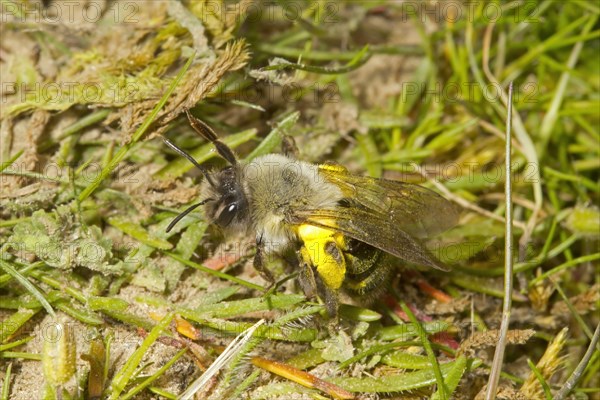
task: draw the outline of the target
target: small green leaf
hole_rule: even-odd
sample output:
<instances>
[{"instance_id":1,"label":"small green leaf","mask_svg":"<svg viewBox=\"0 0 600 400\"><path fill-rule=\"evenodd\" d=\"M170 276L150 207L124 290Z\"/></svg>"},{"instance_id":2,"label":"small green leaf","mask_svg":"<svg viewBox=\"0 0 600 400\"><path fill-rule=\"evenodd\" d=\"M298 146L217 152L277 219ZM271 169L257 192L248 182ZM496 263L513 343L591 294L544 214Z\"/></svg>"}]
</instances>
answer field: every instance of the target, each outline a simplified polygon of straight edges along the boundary
<instances>
[{"instance_id":1,"label":"small green leaf","mask_svg":"<svg viewBox=\"0 0 600 400\"><path fill-rule=\"evenodd\" d=\"M379 320L382 318L382 315L372 310L364 308L346 304L341 304L339 310L340 316L356 321L371 322Z\"/></svg>"},{"instance_id":2,"label":"small green leaf","mask_svg":"<svg viewBox=\"0 0 600 400\"><path fill-rule=\"evenodd\" d=\"M398 392L411 390L430 386L436 383L436 378L433 369L430 368L412 372L401 374L372 377L355 378L351 377L340 377L328 379L333 383L343 388L352 392L377 393ZM455 362L451 362L439 366L443 376L447 376L452 371L455 366Z\"/></svg>"},{"instance_id":3,"label":"small green leaf","mask_svg":"<svg viewBox=\"0 0 600 400\"><path fill-rule=\"evenodd\" d=\"M382 358L382 363L393 367L405 369L422 369L432 367L427 357L423 355L409 353L404 351L396 351L396 352L385 354Z\"/></svg>"},{"instance_id":4,"label":"small green leaf","mask_svg":"<svg viewBox=\"0 0 600 400\"><path fill-rule=\"evenodd\" d=\"M451 399L453 391L458 387L458 385L467 368L467 359L463 354L455 360L454 365L447 374L444 375L444 381ZM433 395L431 399L434 400L439 400L443 398L438 389Z\"/></svg>"},{"instance_id":5,"label":"small green leaf","mask_svg":"<svg viewBox=\"0 0 600 400\"><path fill-rule=\"evenodd\" d=\"M600 212L598 208L594 206L590 206L588 207L576 207L568 217L566 223L568 228L572 231L588 237L600 237Z\"/></svg>"},{"instance_id":6,"label":"small green leaf","mask_svg":"<svg viewBox=\"0 0 600 400\"><path fill-rule=\"evenodd\" d=\"M277 294L272 296L245 299L204 305L200 306L193 310L181 310L182 315L197 320L216 317L221 318L229 318L253 312L287 308L299 303L306 298L301 295L291 294L287 295L283 294Z\"/></svg>"},{"instance_id":7,"label":"small green leaf","mask_svg":"<svg viewBox=\"0 0 600 400\"><path fill-rule=\"evenodd\" d=\"M352 358L354 351L354 347L350 337L344 331L340 330L337 335L333 336L321 341L316 341L312 343L313 347L323 349L321 354L324 360L342 362Z\"/></svg>"}]
</instances>

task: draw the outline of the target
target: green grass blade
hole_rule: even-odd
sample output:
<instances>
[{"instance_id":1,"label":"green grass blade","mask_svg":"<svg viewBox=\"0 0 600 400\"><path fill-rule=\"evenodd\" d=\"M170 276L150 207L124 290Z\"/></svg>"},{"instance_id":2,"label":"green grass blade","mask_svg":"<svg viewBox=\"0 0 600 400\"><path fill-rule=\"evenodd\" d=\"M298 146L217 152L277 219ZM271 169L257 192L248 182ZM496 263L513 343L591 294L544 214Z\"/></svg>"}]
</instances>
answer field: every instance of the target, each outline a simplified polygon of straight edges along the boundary
<instances>
[{"instance_id":1,"label":"green grass blade","mask_svg":"<svg viewBox=\"0 0 600 400\"><path fill-rule=\"evenodd\" d=\"M174 313L171 312L164 317L148 334L140 346L129 358L121 369L115 375L112 381L111 386L110 400L116 400L120 398L120 394L125 388L145 354L152 345L169 325L174 317Z\"/></svg>"},{"instance_id":2,"label":"green grass blade","mask_svg":"<svg viewBox=\"0 0 600 400\"><path fill-rule=\"evenodd\" d=\"M34 338L35 337L31 336L16 341L0 345L0 352L2 352L19 346L28 342Z\"/></svg>"},{"instance_id":3,"label":"green grass blade","mask_svg":"<svg viewBox=\"0 0 600 400\"><path fill-rule=\"evenodd\" d=\"M6 261L0 259L0 268L1 268L10 275L16 280L30 293L39 301L42 306L50 315L54 317L56 316L52 307L43 294L24 276L11 265Z\"/></svg>"},{"instance_id":4,"label":"green grass blade","mask_svg":"<svg viewBox=\"0 0 600 400\"><path fill-rule=\"evenodd\" d=\"M22 326L41 310L41 308L33 309L34 310L26 309L20 310L12 314L7 318L4 319L0 324L0 343L3 343L19 330Z\"/></svg>"},{"instance_id":5,"label":"green grass blade","mask_svg":"<svg viewBox=\"0 0 600 400\"><path fill-rule=\"evenodd\" d=\"M540 371L532 361L528 358L527 363L530 368L536 377L542 388L543 389L546 400L552 400L553 398L550 388L548 384Z\"/></svg>"},{"instance_id":6,"label":"green grass blade","mask_svg":"<svg viewBox=\"0 0 600 400\"><path fill-rule=\"evenodd\" d=\"M262 68L266 71L271 70L279 70L287 68L322 74L331 74L331 75L347 73L352 71L360 67L368 62L372 55L368 50L370 45L365 45L345 66L333 68L331 67L323 67L292 63L283 63Z\"/></svg>"},{"instance_id":7,"label":"green grass blade","mask_svg":"<svg viewBox=\"0 0 600 400\"><path fill-rule=\"evenodd\" d=\"M146 379L140 384L131 390L125 395L120 400L128 400L147 387L153 382L157 379L168 369L180 358L186 353L188 349L182 349L172 358L151 376Z\"/></svg>"},{"instance_id":8,"label":"green grass blade","mask_svg":"<svg viewBox=\"0 0 600 400\"><path fill-rule=\"evenodd\" d=\"M278 123L253 151L244 160L248 162L259 156L271 153L278 146L279 146L282 140L282 135L293 126L296 124L300 116L299 112L291 113Z\"/></svg>"},{"instance_id":9,"label":"green grass blade","mask_svg":"<svg viewBox=\"0 0 600 400\"><path fill-rule=\"evenodd\" d=\"M529 282L529 288L549 277L565 270L586 262L594 261L600 259L600 253L594 253L594 254L578 257L576 258L561 264L541 274Z\"/></svg>"},{"instance_id":10,"label":"green grass blade","mask_svg":"<svg viewBox=\"0 0 600 400\"><path fill-rule=\"evenodd\" d=\"M450 370L445 377L445 383L451 396L454 391L455 391L462 377L467 369L467 359L463 354L455 360L454 365ZM442 398L439 390L430 398L433 400L438 400Z\"/></svg>"},{"instance_id":11,"label":"green grass blade","mask_svg":"<svg viewBox=\"0 0 600 400\"><path fill-rule=\"evenodd\" d=\"M12 367L12 363L9 363L7 368L5 374L2 390L1 397L2 400L9 400L10 389L11 377Z\"/></svg>"},{"instance_id":12,"label":"green grass blade","mask_svg":"<svg viewBox=\"0 0 600 400\"><path fill-rule=\"evenodd\" d=\"M403 301L400 304L403 310L417 329L418 335L426 352L433 369L438 388L438 392L441 399L444 400L449 398L448 391L439 365L425 331L408 306Z\"/></svg>"},{"instance_id":13,"label":"green grass blade","mask_svg":"<svg viewBox=\"0 0 600 400\"><path fill-rule=\"evenodd\" d=\"M7 161L0 164L0 173L5 170L5 169L11 165L23 154L24 150L20 150Z\"/></svg>"},{"instance_id":14,"label":"green grass blade","mask_svg":"<svg viewBox=\"0 0 600 400\"><path fill-rule=\"evenodd\" d=\"M107 222L111 225L142 243L161 250L170 250L173 246L169 241L155 236L146 230L141 225L132 222L120 217L112 217L107 219Z\"/></svg>"},{"instance_id":15,"label":"green grass blade","mask_svg":"<svg viewBox=\"0 0 600 400\"><path fill-rule=\"evenodd\" d=\"M244 280L227 274L225 273L208 268L200 264L187 260L172 252L164 251L164 255L165 254L174 259L186 265L219 278L228 280L251 289L263 291L265 289L261 286Z\"/></svg>"}]
</instances>

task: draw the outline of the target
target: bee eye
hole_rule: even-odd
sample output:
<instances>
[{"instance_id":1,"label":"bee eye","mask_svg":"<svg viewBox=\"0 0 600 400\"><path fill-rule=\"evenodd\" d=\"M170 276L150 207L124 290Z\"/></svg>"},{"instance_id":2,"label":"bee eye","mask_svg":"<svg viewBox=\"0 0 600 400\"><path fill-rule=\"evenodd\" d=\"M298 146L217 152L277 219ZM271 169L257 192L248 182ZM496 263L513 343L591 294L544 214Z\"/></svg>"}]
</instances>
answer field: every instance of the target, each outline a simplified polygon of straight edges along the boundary
<instances>
[{"instance_id":1,"label":"bee eye","mask_svg":"<svg viewBox=\"0 0 600 400\"><path fill-rule=\"evenodd\" d=\"M227 206L221 212L218 216L216 221L220 226L224 227L230 224L231 222L234 218L237 212L238 204L236 203L232 203Z\"/></svg>"}]
</instances>

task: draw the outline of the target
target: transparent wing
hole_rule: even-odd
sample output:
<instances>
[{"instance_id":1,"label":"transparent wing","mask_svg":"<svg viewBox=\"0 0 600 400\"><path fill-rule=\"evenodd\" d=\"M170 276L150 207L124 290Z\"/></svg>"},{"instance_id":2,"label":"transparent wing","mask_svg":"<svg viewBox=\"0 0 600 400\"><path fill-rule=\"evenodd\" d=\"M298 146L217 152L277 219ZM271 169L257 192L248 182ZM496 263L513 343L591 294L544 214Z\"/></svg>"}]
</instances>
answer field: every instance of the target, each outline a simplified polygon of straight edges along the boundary
<instances>
[{"instance_id":1,"label":"transparent wing","mask_svg":"<svg viewBox=\"0 0 600 400\"><path fill-rule=\"evenodd\" d=\"M353 175L341 170L335 170L324 167L320 171L325 178L340 188L346 197L336 209L299 210L287 221L293 224L308 224L338 231L347 236L365 243L409 262L444 270L449 269L428 251L419 239L432 236L448 229L457 223L459 215L459 208L438 194L421 186L395 181Z\"/></svg>"},{"instance_id":2,"label":"transparent wing","mask_svg":"<svg viewBox=\"0 0 600 400\"><path fill-rule=\"evenodd\" d=\"M322 167L319 171L325 178L340 188L353 207L378 215L385 216L387 224L397 225L403 231L416 238L424 238L433 236L450 228L456 224L459 218L460 208L435 192L421 186L402 182L350 174L342 170L338 170Z\"/></svg>"},{"instance_id":3,"label":"transparent wing","mask_svg":"<svg viewBox=\"0 0 600 400\"><path fill-rule=\"evenodd\" d=\"M340 232L349 237L370 245L406 261L447 271L448 267L438 260L425 248L421 242L402 230L399 226L390 224L389 220L380 214L375 214L351 207L339 207L332 210L307 210L298 212L290 222L296 224L307 224L329 229Z\"/></svg>"}]
</instances>

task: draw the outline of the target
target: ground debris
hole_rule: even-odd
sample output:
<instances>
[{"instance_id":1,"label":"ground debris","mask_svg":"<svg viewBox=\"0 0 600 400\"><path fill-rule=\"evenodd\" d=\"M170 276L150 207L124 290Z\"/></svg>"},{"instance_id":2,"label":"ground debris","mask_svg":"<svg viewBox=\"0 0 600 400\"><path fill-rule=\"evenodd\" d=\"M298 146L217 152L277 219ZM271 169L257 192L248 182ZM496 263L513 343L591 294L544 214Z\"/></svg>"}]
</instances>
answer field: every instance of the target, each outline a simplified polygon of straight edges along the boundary
<instances>
[{"instance_id":1,"label":"ground debris","mask_svg":"<svg viewBox=\"0 0 600 400\"><path fill-rule=\"evenodd\" d=\"M474 351L480 349L487 347L496 346L499 338L500 331L496 329L482 332L476 332L464 341L462 342L459 350L461 353L474 354ZM526 329L524 330L510 330L507 332L506 343L513 345L526 343L535 333L535 331L531 329Z\"/></svg>"}]
</instances>

